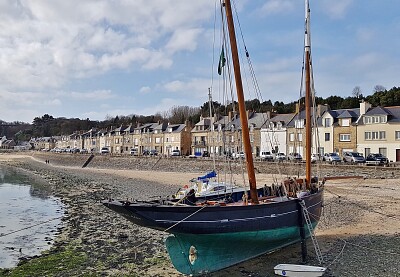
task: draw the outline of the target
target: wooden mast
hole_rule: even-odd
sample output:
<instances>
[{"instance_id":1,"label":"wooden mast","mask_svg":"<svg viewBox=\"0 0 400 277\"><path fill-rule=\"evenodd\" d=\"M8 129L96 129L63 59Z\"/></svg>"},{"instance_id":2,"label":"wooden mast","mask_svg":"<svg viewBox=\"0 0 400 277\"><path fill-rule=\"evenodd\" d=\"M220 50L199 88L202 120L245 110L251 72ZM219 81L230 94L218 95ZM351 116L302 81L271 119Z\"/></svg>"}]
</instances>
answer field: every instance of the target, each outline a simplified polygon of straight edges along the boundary
<instances>
[{"instance_id":1,"label":"wooden mast","mask_svg":"<svg viewBox=\"0 0 400 277\"><path fill-rule=\"evenodd\" d=\"M250 190L251 201L254 205L259 203L257 194L257 190L251 146L249 132L247 115L245 105L243 89L239 61L234 25L231 6L230 0L225 0L225 8L230 41L234 71L237 94L242 132L242 139L246 161Z\"/></svg>"},{"instance_id":2,"label":"wooden mast","mask_svg":"<svg viewBox=\"0 0 400 277\"><path fill-rule=\"evenodd\" d=\"M305 10L306 8L305 37L305 110L306 144L306 185L309 189L311 182L311 151L312 143L311 136L312 138L311 131L312 127L311 102L311 46L309 22L310 16L310 12L308 0L306 0L306 4Z\"/></svg>"}]
</instances>

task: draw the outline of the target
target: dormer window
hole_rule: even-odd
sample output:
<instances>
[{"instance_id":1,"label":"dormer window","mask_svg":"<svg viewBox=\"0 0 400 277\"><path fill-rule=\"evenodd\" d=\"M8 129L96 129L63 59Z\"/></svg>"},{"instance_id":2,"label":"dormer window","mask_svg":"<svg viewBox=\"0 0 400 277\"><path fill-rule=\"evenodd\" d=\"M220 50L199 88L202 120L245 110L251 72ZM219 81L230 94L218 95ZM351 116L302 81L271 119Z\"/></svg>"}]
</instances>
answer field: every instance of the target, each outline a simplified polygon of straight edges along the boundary
<instances>
[{"instance_id":1,"label":"dormer window","mask_svg":"<svg viewBox=\"0 0 400 277\"><path fill-rule=\"evenodd\" d=\"M324 126L326 127L330 127L331 125L331 118L325 118L324 122Z\"/></svg>"},{"instance_id":2,"label":"dormer window","mask_svg":"<svg viewBox=\"0 0 400 277\"><path fill-rule=\"evenodd\" d=\"M168 131L170 134L173 130L173 128L171 127L170 128L169 126Z\"/></svg>"},{"instance_id":3,"label":"dormer window","mask_svg":"<svg viewBox=\"0 0 400 277\"><path fill-rule=\"evenodd\" d=\"M218 126L218 131L222 131L222 125L220 123Z\"/></svg>"},{"instance_id":4,"label":"dormer window","mask_svg":"<svg viewBox=\"0 0 400 277\"><path fill-rule=\"evenodd\" d=\"M345 126L346 127L350 126L350 119L342 119L341 122L341 126Z\"/></svg>"},{"instance_id":5,"label":"dormer window","mask_svg":"<svg viewBox=\"0 0 400 277\"><path fill-rule=\"evenodd\" d=\"M269 124L269 129L273 130L274 128L274 124L275 123L271 122Z\"/></svg>"},{"instance_id":6,"label":"dormer window","mask_svg":"<svg viewBox=\"0 0 400 277\"><path fill-rule=\"evenodd\" d=\"M282 129L282 124L283 123L279 122L277 124L277 129L280 130Z\"/></svg>"},{"instance_id":7,"label":"dormer window","mask_svg":"<svg viewBox=\"0 0 400 277\"><path fill-rule=\"evenodd\" d=\"M250 126L250 130L248 131L253 132L254 130L254 125L252 123Z\"/></svg>"},{"instance_id":8,"label":"dormer window","mask_svg":"<svg viewBox=\"0 0 400 277\"><path fill-rule=\"evenodd\" d=\"M304 119L298 119L296 120L295 121L295 128L304 128Z\"/></svg>"}]
</instances>

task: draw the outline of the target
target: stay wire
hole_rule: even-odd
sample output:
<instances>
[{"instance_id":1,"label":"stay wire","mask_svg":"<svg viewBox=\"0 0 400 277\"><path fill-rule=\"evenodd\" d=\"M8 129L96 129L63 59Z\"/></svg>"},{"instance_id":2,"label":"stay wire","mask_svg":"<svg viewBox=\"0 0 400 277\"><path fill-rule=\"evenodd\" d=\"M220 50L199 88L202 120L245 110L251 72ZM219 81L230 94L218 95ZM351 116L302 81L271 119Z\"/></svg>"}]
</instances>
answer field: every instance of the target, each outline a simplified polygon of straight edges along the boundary
<instances>
[{"instance_id":1,"label":"stay wire","mask_svg":"<svg viewBox=\"0 0 400 277\"><path fill-rule=\"evenodd\" d=\"M63 218L63 216L61 216L59 217L54 218L44 221L40 222L36 224L26 227L16 230L12 231L8 233L2 233L1 232L0 237L4 237L18 232L32 228L49 222L59 219Z\"/></svg>"}]
</instances>

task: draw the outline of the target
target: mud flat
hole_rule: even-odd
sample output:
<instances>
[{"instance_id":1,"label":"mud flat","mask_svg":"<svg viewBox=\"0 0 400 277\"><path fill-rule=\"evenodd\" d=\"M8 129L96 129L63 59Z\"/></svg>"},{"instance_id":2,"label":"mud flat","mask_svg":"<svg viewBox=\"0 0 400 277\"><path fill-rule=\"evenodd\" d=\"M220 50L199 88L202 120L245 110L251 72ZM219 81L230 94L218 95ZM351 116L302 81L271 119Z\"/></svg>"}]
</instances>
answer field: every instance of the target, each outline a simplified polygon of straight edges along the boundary
<instances>
[{"instance_id":1,"label":"mud flat","mask_svg":"<svg viewBox=\"0 0 400 277\"><path fill-rule=\"evenodd\" d=\"M209 170L212 165L211 160L169 159L96 156L86 169L80 168L88 156L82 155L66 155L43 153L29 153L25 154L0 154L0 164L17 168L45 181L47 188L54 195L60 197L67 208L67 213L63 219L64 225L52 248L42 255L23 262L13 270L0 271L0 276L144 276L183 276L175 270L170 262L163 243L167 234L134 225L103 206L99 201L109 198L125 199L129 198L144 199L173 193L190 179ZM317 238L325 259L325 265L329 268L325 276L399 276L400 262L400 188L399 169L391 168L340 166L323 166L320 170L325 175L347 175L362 174L367 179L340 180L326 182L325 204L324 213L316 232ZM300 263L300 245L293 245L282 250L252 260L210 275L215 276L274 276L273 267L279 263ZM275 164L256 163L258 172L257 177L261 184L271 182L271 172L277 172ZM317 265L312 245L310 241L308 245L309 264ZM302 174L301 168L293 166L285 174ZM50 160L50 164L43 163L46 159ZM236 167L243 166L237 162Z\"/></svg>"}]
</instances>

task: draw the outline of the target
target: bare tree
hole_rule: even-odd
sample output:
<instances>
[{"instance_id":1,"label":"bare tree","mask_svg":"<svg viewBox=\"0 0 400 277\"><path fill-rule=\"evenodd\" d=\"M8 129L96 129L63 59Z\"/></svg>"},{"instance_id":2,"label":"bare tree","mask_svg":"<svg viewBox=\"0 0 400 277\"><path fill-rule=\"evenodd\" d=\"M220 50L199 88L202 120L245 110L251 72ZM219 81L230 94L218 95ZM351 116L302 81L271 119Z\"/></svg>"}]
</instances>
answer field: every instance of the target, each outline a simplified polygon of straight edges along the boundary
<instances>
[{"instance_id":1,"label":"bare tree","mask_svg":"<svg viewBox=\"0 0 400 277\"><path fill-rule=\"evenodd\" d=\"M360 87L358 86L354 87L354 88L352 92L352 95L357 98L360 98L362 96L362 92Z\"/></svg>"},{"instance_id":2,"label":"bare tree","mask_svg":"<svg viewBox=\"0 0 400 277\"><path fill-rule=\"evenodd\" d=\"M380 85L375 85L373 92L375 93L376 92L386 91L386 88L384 86Z\"/></svg>"},{"instance_id":3,"label":"bare tree","mask_svg":"<svg viewBox=\"0 0 400 277\"><path fill-rule=\"evenodd\" d=\"M184 121L190 117L195 115L199 113L200 112L200 108L196 108L187 106L173 106L169 111L169 119L170 123L178 124L183 123L184 123Z\"/></svg>"}]
</instances>

